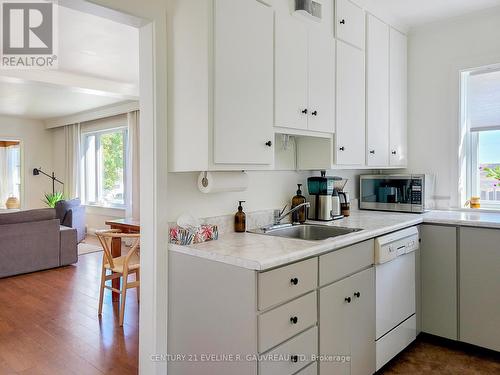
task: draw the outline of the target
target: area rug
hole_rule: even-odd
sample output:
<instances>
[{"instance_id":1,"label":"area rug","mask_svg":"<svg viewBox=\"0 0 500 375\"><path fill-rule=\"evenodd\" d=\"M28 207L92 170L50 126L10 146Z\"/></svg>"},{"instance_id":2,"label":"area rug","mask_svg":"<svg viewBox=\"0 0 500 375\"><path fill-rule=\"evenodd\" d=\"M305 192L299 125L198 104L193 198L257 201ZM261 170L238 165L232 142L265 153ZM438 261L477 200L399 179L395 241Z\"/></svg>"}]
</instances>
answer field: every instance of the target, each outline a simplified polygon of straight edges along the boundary
<instances>
[{"instance_id":1,"label":"area rug","mask_svg":"<svg viewBox=\"0 0 500 375\"><path fill-rule=\"evenodd\" d=\"M89 236L85 238L85 240L78 244L78 255L82 255L92 253L103 251L102 247L94 236Z\"/></svg>"}]
</instances>

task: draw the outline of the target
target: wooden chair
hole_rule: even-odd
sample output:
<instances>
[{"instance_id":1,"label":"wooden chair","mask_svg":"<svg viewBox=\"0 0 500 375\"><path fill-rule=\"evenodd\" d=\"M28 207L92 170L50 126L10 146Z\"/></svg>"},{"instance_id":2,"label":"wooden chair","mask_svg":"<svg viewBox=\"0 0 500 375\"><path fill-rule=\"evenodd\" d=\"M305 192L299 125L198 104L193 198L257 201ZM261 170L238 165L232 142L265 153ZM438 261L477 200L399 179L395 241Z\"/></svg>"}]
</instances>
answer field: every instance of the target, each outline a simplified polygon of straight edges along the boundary
<instances>
[{"instance_id":1,"label":"wooden chair","mask_svg":"<svg viewBox=\"0 0 500 375\"><path fill-rule=\"evenodd\" d=\"M119 325L123 327L124 314L127 290L133 288L137 288L137 298L139 302L140 290L140 266L139 251L140 233L129 234L123 233L119 230L115 229L110 230L104 230L96 231L96 234L104 250L103 255L98 315L101 316L103 303L104 289L108 289L121 294L121 302L119 320ZM121 240L126 238L135 239L130 249L126 255L113 258L111 248L113 239L119 238ZM121 290L117 290L111 286L106 285L106 281L115 279L122 278L121 286ZM128 281L128 275L135 272L135 281L132 282ZM111 273L107 274L108 269Z\"/></svg>"}]
</instances>

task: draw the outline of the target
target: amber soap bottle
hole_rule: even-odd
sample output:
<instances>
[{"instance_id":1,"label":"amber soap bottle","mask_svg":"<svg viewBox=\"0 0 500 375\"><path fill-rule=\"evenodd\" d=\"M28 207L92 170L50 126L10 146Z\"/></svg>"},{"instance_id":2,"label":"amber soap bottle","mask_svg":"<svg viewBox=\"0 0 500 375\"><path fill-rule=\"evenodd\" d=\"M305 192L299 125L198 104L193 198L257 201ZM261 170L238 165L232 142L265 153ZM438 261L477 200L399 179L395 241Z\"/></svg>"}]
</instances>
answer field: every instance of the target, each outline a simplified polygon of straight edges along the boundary
<instances>
[{"instance_id":1,"label":"amber soap bottle","mask_svg":"<svg viewBox=\"0 0 500 375\"><path fill-rule=\"evenodd\" d=\"M303 207L292 213L292 219L293 223L303 223L306 221L307 215L306 207ZM296 184L298 185L298 189L295 196L292 199L292 208L293 208L303 203L306 203L306 199L302 194L301 188L302 184Z\"/></svg>"},{"instance_id":2,"label":"amber soap bottle","mask_svg":"<svg viewBox=\"0 0 500 375\"><path fill-rule=\"evenodd\" d=\"M246 215L243 211L242 203L245 203L245 201L239 201L238 211L235 215L235 219L234 226L235 232L245 232L246 230Z\"/></svg>"}]
</instances>

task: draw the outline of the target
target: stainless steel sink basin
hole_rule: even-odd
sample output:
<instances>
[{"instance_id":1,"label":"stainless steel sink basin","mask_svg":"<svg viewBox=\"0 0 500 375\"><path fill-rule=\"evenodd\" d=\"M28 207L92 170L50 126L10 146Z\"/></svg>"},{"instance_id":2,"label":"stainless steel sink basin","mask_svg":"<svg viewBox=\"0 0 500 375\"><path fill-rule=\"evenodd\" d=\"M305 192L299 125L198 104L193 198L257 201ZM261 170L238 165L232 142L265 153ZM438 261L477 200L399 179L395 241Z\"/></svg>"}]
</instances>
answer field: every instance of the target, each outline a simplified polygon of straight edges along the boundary
<instances>
[{"instance_id":1,"label":"stainless steel sink basin","mask_svg":"<svg viewBox=\"0 0 500 375\"><path fill-rule=\"evenodd\" d=\"M312 224L300 224L302 225L297 225L281 227L274 229L270 229L264 230L262 229L252 230L248 232L273 236L313 241L322 240L360 231L363 229L331 226Z\"/></svg>"}]
</instances>

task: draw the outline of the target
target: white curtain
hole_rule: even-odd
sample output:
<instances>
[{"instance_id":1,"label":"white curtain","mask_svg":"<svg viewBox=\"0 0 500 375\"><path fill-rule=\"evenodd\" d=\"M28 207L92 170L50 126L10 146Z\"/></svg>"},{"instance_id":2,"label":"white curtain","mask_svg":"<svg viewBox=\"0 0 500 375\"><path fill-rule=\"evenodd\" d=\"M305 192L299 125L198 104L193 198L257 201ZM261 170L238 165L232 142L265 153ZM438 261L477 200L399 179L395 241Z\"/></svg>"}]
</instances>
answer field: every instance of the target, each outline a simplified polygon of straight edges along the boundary
<instances>
[{"instance_id":1,"label":"white curtain","mask_svg":"<svg viewBox=\"0 0 500 375\"><path fill-rule=\"evenodd\" d=\"M8 171L7 148L5 147L0 147L0 208L5 208L5 203L9 196L8 185L8 175L9 175Z\"/></svg>"},{"instance_id":2,"label":"white curtain","mask_svg":"<svg viewBox=\"0 0 500 375\"><path fill-rule=\"evenodd\" d=\"M77 124L68 125L64 127L65 135L65 177L64 194L67 199L71 199L79 197L80 193L80 160L81 154L80 150L81 146L80 125L78 122Z\"/></svg>"},{"instance_id":3,"label":"white curtain","mask_svg":"<svg viewBox=\"0 0 500 375\"><path fill-rule=\"evenodd\" d=\"M139 111L133 111L128 113L127 117L128 123L128 146L127 159L126 182L126 216L132 218L139 220L140 216L140 154L139 144L140 136L140 128L139 119L140 115Z\"/></svg>"}]
</instances>

